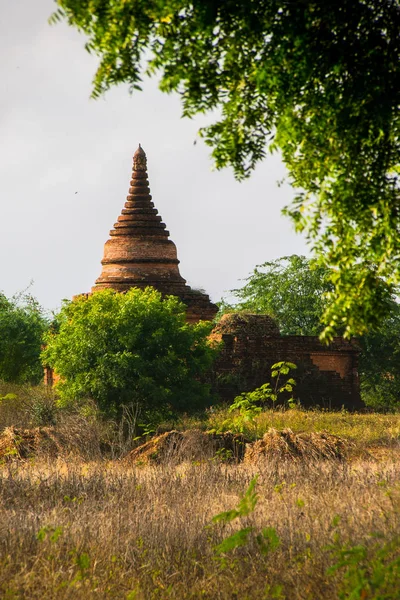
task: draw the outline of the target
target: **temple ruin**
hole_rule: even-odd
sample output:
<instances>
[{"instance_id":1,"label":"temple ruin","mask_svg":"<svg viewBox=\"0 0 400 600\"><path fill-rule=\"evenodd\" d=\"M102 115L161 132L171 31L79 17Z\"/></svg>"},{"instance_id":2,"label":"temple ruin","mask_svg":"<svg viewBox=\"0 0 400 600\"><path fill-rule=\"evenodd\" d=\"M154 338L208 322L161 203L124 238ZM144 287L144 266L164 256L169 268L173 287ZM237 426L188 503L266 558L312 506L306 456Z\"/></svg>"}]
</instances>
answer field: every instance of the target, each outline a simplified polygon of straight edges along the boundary
<instances>
[{"instance_id":1,"label":"temple ruin","mask_svg":"<svg viewBox=\"0 0 400 600\"><path fill-rule=\"evenodd\" d=\"M145 152L140 145L133 157L133 168L127 200L110 234L109 240L105 243L101 274L92 288L92 292L107 288L122 292L134 287L144 288L150 285L165 295L178 296L187 307L187 322L196 322L200 320L213 320L218 310L217 306L210 302L209 296L188 286L179 271L176 245L169 238L169 233L152 201L147 172L147 161Z\"/></svg>"},{"instance_id":2,"label":"temple ruin","mask_svg":"<svg viewBox=\"0 0 400 600\"><path fill-rule=\"evenodd\" d=\"M336 336L328 347L322 344L317 336L301 336L281 335L277 324L270 316L259 314L232 313L224 315L214 329L212 335L215 340L223 342L222 350L214 367L212 386L220 398L229 402L238 394L255 389L271 379L271 368L274 363L285 361L294 363L297 367L290 375L295 379L294 398L299 400L303 407L316 407L338 410L344 407L349 410L358 410L364 407L360 394L358 371L359 347L354 340L349 341Z\"/></svg>"},{"instance_id":3,"label":"temple ruin","mask_svg":"<svg viewBox=\"0 0 400 600\"><path fill-rule=\"evenodd\" d=\"M357 370L359 349L355 343L336 337L330 346L323 346L317 337L301 336L281 336L278 326L270 316L263 315L225 314L213 330L212 337L223 342L222 350L210 376L214 392L223 400L230 402L239 393L251 390L270 380L271 365L279 361L291 361L299 367L293 375L297 382L295 394L303 406L318 406L339 409L343 406L352 410L362 408ZM146 154L140 145L133 157L133 168L127 200L105 244L101 272L90 293L107 288L111 288L122 293L133 287L144 288L151 285L165 296L172 295L179 297L187 308L187 322L194 323L200 320L213 320L218 310L205 293L193 290L180 275L176 246L169 238L169 233L152 201L148 180ZM46 376L49 385L53 380L53 373L49 369Z\"/></svg>"}]
</instances>

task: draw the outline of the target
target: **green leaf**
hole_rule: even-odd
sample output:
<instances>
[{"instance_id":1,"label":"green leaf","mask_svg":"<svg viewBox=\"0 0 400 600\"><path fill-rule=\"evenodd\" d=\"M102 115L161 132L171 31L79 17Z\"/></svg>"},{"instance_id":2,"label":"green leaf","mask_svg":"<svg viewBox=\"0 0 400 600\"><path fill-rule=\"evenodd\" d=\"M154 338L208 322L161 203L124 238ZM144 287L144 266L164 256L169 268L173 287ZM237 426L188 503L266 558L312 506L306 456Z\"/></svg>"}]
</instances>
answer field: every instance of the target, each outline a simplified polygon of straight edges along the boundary
<instances>
[{"instance_id":1,"label":"green leaf","mask_svg":"<svg viewBox=\"0 0 400 600\"><path fill-rule=\"evenodd\" d=\"M281 544L281 541L274 527L267 527L262 530L261 533L256 536L256 540L262 554L265 555L276 550Z\"/></svg>"},{"instance_id":2,"label":"green leaf","mask_svg":"<svg viewBox=\"0 0 400 600\"><path fill-rule=\"evenodd\" d=\"M220 522L227 523L239 517L247 516L254 511L256 505L258 500L258 496L255 490L258 478L257 474L251 481L245 493L241 499L238 505L237 509L232 510L220 513L212 518L212 522L216 523Z\"/></svg>"},{"instance_id":3,"label":"green leaf","mask_svg":"<svg viewBox=\"0 0 400 600\"><path fill-rule=\"evenodd\" d=\"M248 527L240 530L236 532L230 536L226 538L219 544L215 547L215 551L217 555L227 553L232 551L239 547L244 546L248 542L248 538L249 534L253 531L253 527Z\"/></svg>"}]
</instances>

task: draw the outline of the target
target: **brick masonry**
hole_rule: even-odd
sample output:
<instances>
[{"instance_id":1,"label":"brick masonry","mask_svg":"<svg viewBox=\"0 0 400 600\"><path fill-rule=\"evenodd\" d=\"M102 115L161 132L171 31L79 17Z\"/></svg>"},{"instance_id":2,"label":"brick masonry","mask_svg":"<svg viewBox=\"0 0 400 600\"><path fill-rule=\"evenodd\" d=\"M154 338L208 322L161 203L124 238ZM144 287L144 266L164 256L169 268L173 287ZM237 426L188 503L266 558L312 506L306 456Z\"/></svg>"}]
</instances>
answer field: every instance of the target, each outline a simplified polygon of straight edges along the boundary
<instances>
[{"instance_id":1,"label":"brick masonry","mask_svg":"<svg viewBox=\"0 0 400 600\"><path fill-rule=\"evenodd\" d=\"M250 391L271 380L271 366L278 361L288 361L297 365L297 369L291 373L297 383L294 395L304 407L318 406L322 408L358 410L364 407L360 397L358 374L358 362L359 348L355 342L336 337L328 347L320 343L319 337L299 336L281 336L275 321L266 315L251 315L229 314L224 316L214 330L212 337L217 341L223 340L223 348L215 366L212 378L213 389L223 399L230 402L239 392Z\"/></svg>"},{"instance_id":2,"label":"brick masonry","mask_svg":"<svg viewBox=\"0 0 400 600\"><path fill-rule=\"evenodd\" d=\"M191 289L179 272L177 250L173 241L169 239L169 233L152 201L148 180L146 155L140 145L133 158L133 167L128 196L120 215L110 233L110 239L105 243L101 274L92 288L92 292L110 287L122 293L133 287L145 288L150 285L165 295L174 295L180 298L187 307L187 321L193 323L202 320L212 320L219 309L210 300L208 295Z\"/></svg>"}]
</instances>

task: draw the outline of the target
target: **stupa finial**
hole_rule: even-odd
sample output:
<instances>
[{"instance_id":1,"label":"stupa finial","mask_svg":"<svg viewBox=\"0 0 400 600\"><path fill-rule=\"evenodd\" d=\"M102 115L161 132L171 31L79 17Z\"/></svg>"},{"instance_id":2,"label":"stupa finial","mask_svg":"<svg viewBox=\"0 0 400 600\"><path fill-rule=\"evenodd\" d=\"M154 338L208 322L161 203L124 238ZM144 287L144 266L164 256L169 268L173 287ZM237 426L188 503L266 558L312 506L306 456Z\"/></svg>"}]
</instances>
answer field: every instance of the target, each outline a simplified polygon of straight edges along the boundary
<instances>
[{"instance_id":1,"label":"stupa finial","mask_svg":"<svg viewBox=\"0 0 400 600\"><path fill-rule=\"evenodd\" d=\"M133 159L133 171L146 171L147 169L147 160L146 155L139 142L139 146L138 148L134 154Z\"/></svg>"}]
</instances>

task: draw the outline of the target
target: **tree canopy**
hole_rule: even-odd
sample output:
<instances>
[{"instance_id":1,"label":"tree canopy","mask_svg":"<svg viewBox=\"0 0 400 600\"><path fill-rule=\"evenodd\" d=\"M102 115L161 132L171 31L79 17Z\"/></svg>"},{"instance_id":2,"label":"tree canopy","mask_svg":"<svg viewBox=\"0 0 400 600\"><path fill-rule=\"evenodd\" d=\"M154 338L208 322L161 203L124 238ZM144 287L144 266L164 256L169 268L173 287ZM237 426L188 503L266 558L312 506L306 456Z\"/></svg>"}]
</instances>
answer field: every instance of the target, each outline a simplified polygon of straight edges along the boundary
<instances>
[{"instance_id":1,"label":"tree canopy","mask_svg":"<svg viewBox=\"0 0 400 600\"><path fill-rule=\"evenodd\" d=\"M198 379L212 363L214 355L207 338L212 324L204 322L188 326L185 317L185 306L175 297L169 297L163 300L161 294L152 288L141 289L132 288L125 295L109 289L99 291L88 297L80 297L64 305L57 319L57 327L47 335L47 346L43 353L43 361L53 368L60 377L57 387L62 403L69 404L87 398L95 400L103 411L110 415L118 415L122 405L136 404L144 414L154 411L163 412L195 409L209 402L209 388Z\"/></svg>"},{"instance_id":2,"label":"tree canopy","mask_svg":"<svg viewBox=\"0 0 400 600\"><path fill-rule=\"evenodd\" d=\"M303 256L291 255L273 261L269 261L257 266L246 280L243 287L231 291L239 301L233 306L223 302L221 308L223 312L236 311L245 311L268 314L278 322L282 335L319 335L323 328L321 320L326 304L326 293L330 291L332 287L328 280L328 271L317 263Z\"/></svg>"},{"instance_id":3,"label":"tree canopy","mask_svg":"<svg viewBox=\"0 0 400 600\"><path fill-rule=\"evenodd\" d=\"M158 74L162 91L180 93L185 117L207 112L217 115L214 123L200 131L211 150L217 168L232 166L238 180L248 176L267 151L280 151L287 168L290 181L296 191L293 202L286 210L298 230L304 232L322 263L330 268L330 278L334 285L324 317L326 339L344 327L346 337L377 325L390 310L390 299L393 288L400 280L400 201L399 186L400 150L400 6L398 0L343 0L335 2L276 0L57 0L58 7L50 21L64 20L89 36L85 49L100 56L100 64L94 79L93 96L97 97L116 84L127 83L131 90L140 89L143 76Z\"/></svg>"},{"instance_id":4,"label":"tree canopy","mask_svg":"<svg viewBox=\"0 0 400 600\"><path fill-rule=\"evenodd\" d=\"M0 293L0 379L8 382L21 383L38 383L43 377L43 370L40 357L44 333L49 325L43 310L35 299L27 294L18 296L8 299L4 294Z\"/></svg>"}]
</instances>

